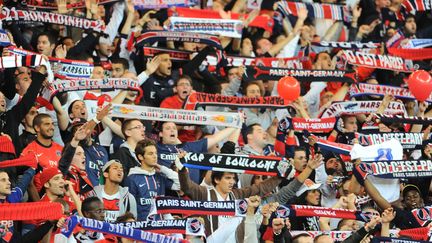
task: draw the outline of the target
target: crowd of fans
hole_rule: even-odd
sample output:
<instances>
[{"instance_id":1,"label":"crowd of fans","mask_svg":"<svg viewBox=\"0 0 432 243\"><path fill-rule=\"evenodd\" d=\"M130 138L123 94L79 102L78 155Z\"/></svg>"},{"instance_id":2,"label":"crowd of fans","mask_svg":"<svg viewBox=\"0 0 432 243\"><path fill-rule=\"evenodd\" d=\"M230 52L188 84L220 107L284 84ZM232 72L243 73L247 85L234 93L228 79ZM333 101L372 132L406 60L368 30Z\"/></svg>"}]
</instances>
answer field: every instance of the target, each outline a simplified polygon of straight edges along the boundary
<instances>
[{"instance_id":1,"label":"crowd of fans","mask_svg":"<svg viewBox=\"0 0 432 243\"><path fill-rule=\"evenodd\" d=\"M12 45L51 58L86 61L93 64L92 79L125 78L139 81L143 92L141 99L136 90L89 90L58 93L49 104L43 104L36 99L50 84L49 73L57 71L46 66L6 68L0 72L0 122L1 142L0 161L10 160L33 154L37 157L37 167L8 167L0 170L0 203L11 205L24 202L57 202L63 205L64 217L54 221L39 220L25 221L0 219L2 242L134 242L128 239L86 230L77 230L68 239L60 239L67 218L72 215L113 223L180 218L184 215L149 215L157 196L170 196L203 201L226 201L245 198L248 203L246 217L237 222L230 216L193 215L205 224L205 233L209 242L372 242L374 237L388 237L417 240L397 231L426 227L432 222L432 209L427 206L432 200L431 178L376 179L371 172L358 167L363 155L348 160L336 152L320 150L316 145L318 138L288 126L282 140L286 144L282 152L274 147L280 139L281 124L293 118L319 118L319 114L335 101L360 100L383 101L375 113L383 115L388 104L393 101L403 103L408 115L426 118L432 115L428 102L376 94L350 98L348 91L352 84L333 82L301 82L301 95L288 109L217 107L204 107L201 112L218 111L241 112L242 128L205 126L147 120L118 118L109 115L113 104L128 104L181 110L190 93L197 92L255 98L276 95L277 80L261 80L246 82L243 78L246 67L230 65L223 61L215 68L199 58L216 55L216 49L203 43L160 41L151 46L171 50L181 50L199 54L190 56L190 61L176 61L167 50L149 57L140 50L130 50L130 41L147 31L169 31L170 19L168 12L179 7L137 9L132 0L106 1L86 0L83 8L67 7L76 1L3 1L3 7L25 9L48 3L59 8L50 10L36 8L37 11L48 11L105 21L105 33L48 23L24 23L3 20L2 29L6 31ZM399 18L402 1L395 0L361 0L357 2L329 0L315 1L315 3L345 5L352 17L349 21L313 18L304 7L288 17L275 10L279 1L212 0L198 1L190 8L211 10L220 14L221 19L228 19L235 14L249 14L249 18L242 17L244 24L241 38L219 37L225 56L298 58L309 64L307 68L317 70L340 70L341 49L313 45L322 42L367 42L380 43L379 54L386 54L386 42L395 35L401 36L396 48L402 48L411 39L432 37L430 10ZM296 171L293 178L191 169L184 167L181 160L187 152L218 154L235 154L285 157ZM399 132L423 132L422 148L404 149L401 159L430 160L432 155L429 125L386 124L371 120L372 114L340 115L332 131L318 137L339 144L353 145L360 142L352 134L373 130L378 133ZM344 218L340 219L314 216L279 218L273 216L279 205L308 205L368 212L372 215L367 222ZM410 73L347 65L358 73L356 82L406 87L404 80ZM271 31L248 25L255 16L264 16L274 24ZM173 236L200 243L206 239L166 232ZM16 55L6 46L2 46L2 57ZM430 60L417 61L427 70L432 66ZM350 232L342 239L331 232ZM6 149L7 140L13 143L13 152ZM100 95L106 95L109 101L97 102ZM419 222L416 217L420 210L423 221ZM157 4L166 1L148 1Z\"/></svg>"}]
</instances>

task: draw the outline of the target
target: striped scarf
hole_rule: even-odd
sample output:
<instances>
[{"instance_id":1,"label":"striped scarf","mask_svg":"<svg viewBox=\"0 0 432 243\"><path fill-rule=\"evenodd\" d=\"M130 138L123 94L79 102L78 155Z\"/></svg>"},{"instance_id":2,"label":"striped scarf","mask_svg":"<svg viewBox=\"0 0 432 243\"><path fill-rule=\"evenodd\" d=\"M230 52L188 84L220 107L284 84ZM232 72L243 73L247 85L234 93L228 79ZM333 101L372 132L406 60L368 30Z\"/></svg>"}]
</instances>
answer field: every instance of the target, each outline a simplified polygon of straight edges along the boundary
<instances>
[{"instance_id":1,"label":"striped scarf","mask_svg":"<svg viewBox=\"0 0 432 243\"><path fill-rule=\"evenodd\" d=\"M280 1L277 5L277 9L284 17L288 17L289 15L293 15L297 16L298 9L305 8L308 10L308 16L312 18L327 19L338 20L342 20L346 22L349 22L351 18L348 8L346 6L330 4L310 3L290 2L284 1Z\"/></svg>"}]
</instances>

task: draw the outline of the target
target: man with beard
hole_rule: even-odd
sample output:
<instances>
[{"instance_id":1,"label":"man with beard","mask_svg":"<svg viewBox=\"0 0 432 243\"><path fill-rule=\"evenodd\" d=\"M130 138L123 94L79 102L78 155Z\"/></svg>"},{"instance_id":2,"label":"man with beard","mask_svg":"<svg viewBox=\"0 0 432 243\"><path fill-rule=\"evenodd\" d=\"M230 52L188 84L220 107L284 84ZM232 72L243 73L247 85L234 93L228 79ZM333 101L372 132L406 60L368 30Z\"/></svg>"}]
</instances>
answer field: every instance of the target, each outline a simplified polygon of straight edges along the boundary
<instances>
[{"instance_id":1,"label":"man with beard","mask_svg":"<svg viewBox=\"0 0 432 243\"><path fill-rule=\"evenodd\" d=\"M54 135L54 124L52 118L47 114L42 113L36 116L33 121L33 126L35 130L37 135L36 140L32 142L23 150L22 155L26 155L32 153L36 155L38 162L39 166L45 169L52 167L58 168L58 162L61 157L62 146L54 142L52 139ZM40 191L43 186L39 179L40 175L38 173L34 179L34 184L36 187L37 191Z\"/></svg>"},{"instance_id":2,"label":"man with beard","mask_svg":"<svg viewBox=\"0 0 432 243\"><path fill-rule=\"evenodd\" d=\"M178 78L176 82L177 95L175 95L165 98L162 102L160 106L162 108L178 109L182 109L185 100L191 93L193 89L192 84L192 80L189 76L185 75ZM177 125L178 133L178 137L181 142L189 142L197 140L197 134L200 130L196 126L190 125L181 126Z\"/></svg>"}]
</instances>

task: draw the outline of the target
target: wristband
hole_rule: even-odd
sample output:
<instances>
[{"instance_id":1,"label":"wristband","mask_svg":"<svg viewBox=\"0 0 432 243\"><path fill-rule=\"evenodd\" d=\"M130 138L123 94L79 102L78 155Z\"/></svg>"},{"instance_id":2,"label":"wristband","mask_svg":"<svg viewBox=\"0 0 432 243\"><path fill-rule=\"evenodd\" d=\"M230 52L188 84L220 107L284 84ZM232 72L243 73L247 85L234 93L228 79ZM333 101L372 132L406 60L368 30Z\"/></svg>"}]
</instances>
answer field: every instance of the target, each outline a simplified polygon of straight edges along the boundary
<instances>
[{"instance_id":1,"label":"wristband","mask_svg":"<svg viewBox=\"0 0 432 243\"><path fill-rule=\"evenodd\" d=\"M92 120L97 124L98 124L102 121L99 121L95 116Z\"/></svg>"}]
</instances>

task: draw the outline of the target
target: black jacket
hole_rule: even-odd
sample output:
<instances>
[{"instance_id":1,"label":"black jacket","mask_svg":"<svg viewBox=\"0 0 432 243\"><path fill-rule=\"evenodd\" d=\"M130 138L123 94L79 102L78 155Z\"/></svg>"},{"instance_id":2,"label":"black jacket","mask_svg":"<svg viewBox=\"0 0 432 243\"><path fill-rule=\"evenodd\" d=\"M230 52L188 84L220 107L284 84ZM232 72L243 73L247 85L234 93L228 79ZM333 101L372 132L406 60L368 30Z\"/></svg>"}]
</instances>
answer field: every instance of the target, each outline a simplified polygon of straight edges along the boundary
<instances>
[{"instance_id":1,"label":"black jacket","mask_svg":"<svg viewBox=\"0 0 432 243\"><path fill-rule=\"evenodd\" d=\"M22 149L22 145L19 138L19 125L25 116L33 106L42 84L46 76L38 72L32 72L32 82L28 89L26 93L22 98L20 102L11 109L5 112L0 114L0 132L2 132L9 135L11 138L15 147L16 156L20 154ZM7 78L13 78L11 77L4 77Z\"/></svg>"}]
</instances>

